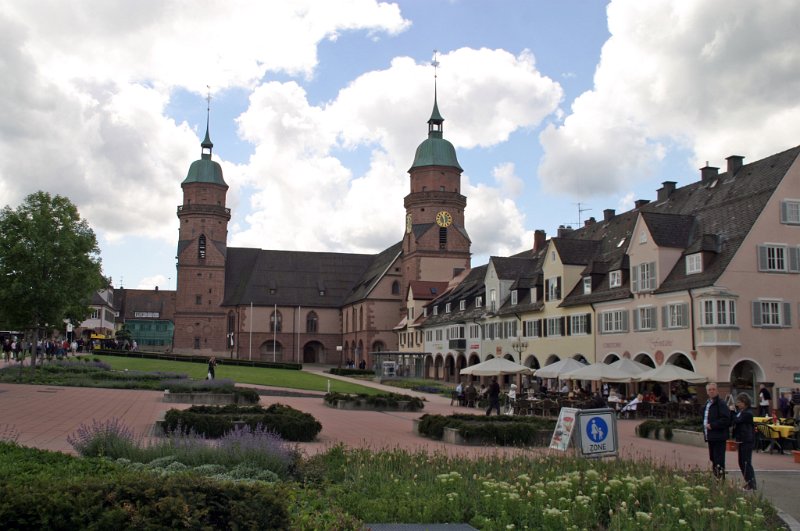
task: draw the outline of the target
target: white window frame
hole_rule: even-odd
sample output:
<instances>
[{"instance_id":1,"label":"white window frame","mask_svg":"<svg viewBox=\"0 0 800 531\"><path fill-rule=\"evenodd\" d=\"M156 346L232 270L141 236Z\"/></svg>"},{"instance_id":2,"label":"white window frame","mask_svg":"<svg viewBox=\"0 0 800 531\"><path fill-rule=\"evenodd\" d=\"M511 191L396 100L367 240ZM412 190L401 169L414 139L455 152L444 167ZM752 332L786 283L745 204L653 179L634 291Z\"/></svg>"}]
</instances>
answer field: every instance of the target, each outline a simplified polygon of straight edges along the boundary
<instances>
[{"instance_id":1,"label":"white window frame","mask_svg":"<svg viewBox=\"0 0 800 531\"><path fill-rule=\"evenodd\" d=\"M592 281L591 276L588 276L583 278L583 293L586 294L591 294L592 290Z\"/></svg>"},{"instance_id":2,"label":"white window frame","mask_svg":"<svg viewBox=\"0 0 800 531\"><path fill-rule=\"evenodd\" d=\"M693 253L685 257L686 274L689 275L701 273L703 269L702 253Z\"/></svg>"},{"instance_id":3,"label":"white window frame","mask_svg":"<svg viewBox=\"0 0 800 531\"><path fill-rule=\"evenodd\" d=\"M454 325L448 328L448 339L465 339L464 333L465 333L465 325Z\"/></svg>"},{"instance_id":4,"label":"white window frame","mask_svg":"<svg viewBox=\"0 0 800 531\"><path fill-rule=\"evenodd\" d=\"M603 334L626 333L628 330L628 314L627 310L617 309L619 310L609 310L600 313L600 330Z\"/></svg>"},{"instance_id":5,"label":"white window frame","mask_svg":"<svg viewBox=\"0 0 800 531\"><path fill-rule=\"evenodd\" d=\"M560 285L560 276L557 276L546 279L546 288L547 300L550 301L561 300Z\"/></svg>"},{"instance_id":6,"label":"white window frame","mask_svg":"<svg viewBox=\"0 0 800 531\"><path fill-rule=\"evenodd\" d=\"M476 324L473 324L469 325L469 331L468 329L470 339L480 339L480 325Z\"/></svg>"},{"instance_id":7,"label":"white window frame","mask_svg":"<svg viewBox=\"0 0 800 531\"><path fill-rule=\"evenodd\" d=\"M432 342L433 340L433 331L431 330L426 330L425 333L425 340L428 342Z\"/></svg>"},{"instance_id":8,"label":"white window frame","mask_svg":"<svg viewBox=\"0 0 800 531\"><path fill-rule=\"evenodd\" d=\"M611 288L622 287L622 270L614 270L609 273L609 287Z\"/></svg>"},{"instance_id":9,"label":"white window frame","mask_svg":"<svg viewBox=\"0 0 800 531\"><path fill-rule=\"evenodd\" d=\"M435 337L436 341L442 341L443 339L443 331L442 329L439 329L435 330Z\"/></svg>"},{"instance_id":10,"label":"white window frame","mask_svg":"<svg viewBox=\"0 0 800 531\"><path fill-rule=\"evenodd\" d=\"M791 303L778 299L758 299L753 301L752 310L752 323L754 327L767 328L784 328L792 326L791 315Z\"/></svg>"},{"instance_id":11,"label":"white window frame","mask_svg":"<svg viewBox=\"0 0 800 531\"><path fill-rule=\"evenodd\" d=\"M465 310L466 306L466 300L460 300L459 303L459 310L461 311Z\"/></svg>"},{"instance_id":12,"label":"white window frame","mask_svg":"<svg viewBox=\"0 0 800 531\"><path fill-rule=\"evenodd\" d=\"M433 315L436 316L438 315L438 304L437 306L433 306Z\"/></svg>"},{"instance_id":13,"label":"white window frame","mask_svg":"<svg viewBox=\"0 0 800 531\"><path fill-rule=\"evenodd\" d=\"M547 337L554 337L563 336L564 332L561 325L562 321L562 317L555 317L551 318L546 318L546 323Z\"/></svg>"},{"instance_id":14,"label":"white window frame","mask_svg":"<svg viewBox=\"0 0 800 531\"><path fill-rule=\"evenodd\" d=\"M475 307L478 308L482 307L483 303L483 297L481 296L476 296L475 301Z\"/></svg>"},{"instance_id":15,"label":"white window frame","mask_svg":"<svg viewBox=\"0 0 800 531\"><path fill-rule=\"evenodd\" d=\"M800 225L800 199L785 199L781 201L781 208L780 222L783 224Z\"/></svg>"},{"instance_id":16,"label":"white window frame","mask_svg":"<svg viewBox=\"0 0 800 531\"><path fill-rule=\"evenodd\" d=\"M522 332L523 332L522 336L527 338L534 337L538 337L535 327L536 320L523 320Z\"/></svg>"},{"instance_id":17,"label":"white window frame","mask_svg":"<svg viewBox=\"0 0 800 531\"><path fill-rule=\"evenodd\" d=\"M673 303L667 304L663 307L662 322L663 328L669 330L689 328L689 321L688 303L682 302L680 303Z\"/></svg>"},{"instance_id":18,"label":"white window frame","mask_svg":"<svg viewBox=\"0 0 800 531\"><path fill-rule=\"evenodd\" d=\"M588 326L587 328L589 314L575 314L569 316L570 322L570 335L576 336L584 335L588 335Z\"/></svg>"},{"instance_id":19,"label":"white window frame","mask_svg":"<svg viewBox=\"0 0 800 531\"><path fill-rule=\"evenodd\" d=\"M517 290L512 290L511 293L511 305L517 305L518 303L518 294Z\"/></svg>"},{"instance_id":20,"label":"white window frame","mask_svg":"<svg viewBox=\"0 0 800 531\"><path fill-rule=\"evenodd\" d=\"M708 327L726 328L737 326L736 303L735 299L727 298L709 298L700 300L701 326Z\"/></svg>"},{"instance_id":21,"label":"white window frame","mask_svg":"<svg viewBox=\"0 0 800 531\"><path fill-rule=\"evenodd\" d=\"M635 293L646 292L651 292L657 288L656 262L645 262L632 267L631 284L631 291Z\"/></svg>"},{"instance_id":22,"label":"white window frame","mask_svg":"<svg viewBox=\"0 0 800 531\"><path fill-rule=\"evenodd\" d=\"M447 314L451 312L451 302L450 304L449 302L445 304L445 313Z\"/></svg>"},{"instance_id":23,"label":"white window frame","mask_svg":"<svg viewBox=\"0 0 800 531\"><path fill-rule=\"evenodd\" d=\"M634 329L636 331L651 331L657 329L657 314L655 306L643 306L635 308Z\"/></svg>"}]
</instances>

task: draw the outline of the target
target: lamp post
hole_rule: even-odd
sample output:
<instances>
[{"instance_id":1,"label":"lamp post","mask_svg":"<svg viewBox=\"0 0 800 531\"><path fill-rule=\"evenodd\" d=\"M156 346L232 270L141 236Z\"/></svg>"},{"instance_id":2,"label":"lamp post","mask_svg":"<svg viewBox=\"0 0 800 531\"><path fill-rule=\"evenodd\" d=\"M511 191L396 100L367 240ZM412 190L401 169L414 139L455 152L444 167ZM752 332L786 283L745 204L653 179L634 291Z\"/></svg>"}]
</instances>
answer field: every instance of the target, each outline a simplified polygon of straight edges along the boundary
<instances>
[{"instance_id":1,"label":"lamp post","mask_svg":"<svg viewBox=\"0 0 800 531\"><path fill-rule=\"evenodd\" d=\"M528 345L528 341L523 341L518 338L518 339L513 342L511 346L517 352L520 364L523 364L521 357L522 353L527 349Z\"/></svg>"}]
</instances>

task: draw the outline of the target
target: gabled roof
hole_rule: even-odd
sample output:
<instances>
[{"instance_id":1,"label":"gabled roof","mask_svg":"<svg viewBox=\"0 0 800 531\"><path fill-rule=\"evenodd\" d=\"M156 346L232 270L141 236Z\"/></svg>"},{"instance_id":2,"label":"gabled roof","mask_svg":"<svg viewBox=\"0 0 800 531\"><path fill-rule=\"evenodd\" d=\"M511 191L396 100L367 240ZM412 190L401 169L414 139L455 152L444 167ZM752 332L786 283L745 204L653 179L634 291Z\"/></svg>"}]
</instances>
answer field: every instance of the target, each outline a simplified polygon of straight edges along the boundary
<instances>
[{"instance_id":1,"label":"gabled roof","mask_svg":"<svg viewBox=\"0 0 800 531\"><path fill-rule=\"evenodd\" d=\"M734 176L724 173L711 182L696 182L676 190L664 201L643 206L647 212L694 216L698 227L692 232L692 239L687 243L685 254L702 250L717 251L705 265L701 273L686 275L684 261L679 261L656 291L660 293L690 289L712 285L726 269L785 175L800 154L800 146L742 166Z\"/></svg>"},{"instance_id":2,"label":"gabled roof","mask_svg":"<svg viewBox=\"0 0 800 531\"><path fill-rule=\"evenodd\" d=\"M694 216L677 214L643 211L641 215L654 241L659 247L676 248L686 248L691 237L696 221Z\"/></svg>"},{"instance_id":3,"label":"gabled roof","mask_svg":"<svg viewBox=\"0 0 800 531\"><path fill-rule=\"evenodd\" d=\"M223 306L247 305L251 303L261 306L279 305L288 306L340 307L352 293L353 287L363 278L364 274L376 260L376 255L317 252L283 251L229 247L226 263L225 292ZM324 295L319 293L323 287Z\"/></svg>"},{"instance_id":4,"label":"gabled roof","mask_svg":"<svg viewBox=\"0 0 800 531\"><path fill-rule=\"evenodd\" d=\"M559 255L562 265L587 265L600 247L600 242L595 240L571 238L552 238L551 240L555 247Z\"/></svg>"},{"instance_id":5,"label":"gabled roof","mask_svg":"<svg viewBox=\"0 0 800 531\"><path fill-rule=\"evenodd\" d=\"M346 299L343 304L349 304L366 298L375 286L381 279L388 269L397 259L401 255L402 249L402 242L398 242L375 256L374 259Z\"/></svg>"},{"instance_id":6,"label":"gabled roof","mask_svg":"<svg viewBox=\"0 0 800 531\"><path fill-rule=\"evenodd\" d=\"M531 277L535 275L535 270L536 262L532 258L514 257L503 257L491 256L490 260L499 279L504 280L514 280L522 276L526 276Z\"/></svg>"},{"instance_id":7,"label":"gabled roof","mask_svg":"<svg viewBox=\"0 0 800 531\"><path fill-rule=\"evenodd\" d=\"M415 300L432 300L444 293L448 286L448 282L420 281L410 281L409 290L413 292Z\"/></svg>"},{"instance_id":8,"label":"gabled roof","mask_svg":"<svg viewBox=\"0 0 800 531\"><path fill-rule=\"evenodd\" d=\"M174 319L176 291L172 290L144 290L120 288L115 290L115 300L116 310L120 312L120 317L124 320L136 319L143 318L135 316L137 313L158 314L157 319L170 320ZM144 319L156 319L156 317L149 316Z\"/></svg>"},{"instance_id":9,"label":"gabled roof","mask_svg":"<svg viewBox=\"0 0 800 531\"><path fill-rule=\"evenodd\" d=\"M451 290L427 305L431 307L434 303L443 309L446 303L451 303L451 313L440 312L435 316L429 308L425 325L435 326L453 322L464 322L479 318L486 313L485 307L476 308L473 302L477 296L485 294L485 286L484 281L486 273L487 265L483 265L470 270L464 280ZM458 306L452 304L466 299L467 303L465 310L460 310Z\"/></svg>"}]
</instances>

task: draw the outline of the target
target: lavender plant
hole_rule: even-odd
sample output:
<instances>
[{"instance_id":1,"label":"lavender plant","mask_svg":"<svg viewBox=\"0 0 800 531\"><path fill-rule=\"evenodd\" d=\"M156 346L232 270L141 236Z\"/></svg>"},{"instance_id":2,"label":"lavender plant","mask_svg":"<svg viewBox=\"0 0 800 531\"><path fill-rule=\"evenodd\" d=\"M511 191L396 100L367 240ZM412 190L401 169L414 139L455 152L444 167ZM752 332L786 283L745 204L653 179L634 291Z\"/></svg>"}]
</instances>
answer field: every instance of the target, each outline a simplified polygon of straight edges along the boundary
<instances>
[{"instance_id":1,"label":"lavender plant","mask_svg":"<svg viewBox=\"0 0 800 531\"><path fill-rule=\"evenodd\" d=\"M133 452L137 446L137 440L133 431L115 417L104 422L93 419L91 425L81 424L75 433L68 436L67 441L80 455L94 457L125 457Z\"/></svg>"}]
</instances>

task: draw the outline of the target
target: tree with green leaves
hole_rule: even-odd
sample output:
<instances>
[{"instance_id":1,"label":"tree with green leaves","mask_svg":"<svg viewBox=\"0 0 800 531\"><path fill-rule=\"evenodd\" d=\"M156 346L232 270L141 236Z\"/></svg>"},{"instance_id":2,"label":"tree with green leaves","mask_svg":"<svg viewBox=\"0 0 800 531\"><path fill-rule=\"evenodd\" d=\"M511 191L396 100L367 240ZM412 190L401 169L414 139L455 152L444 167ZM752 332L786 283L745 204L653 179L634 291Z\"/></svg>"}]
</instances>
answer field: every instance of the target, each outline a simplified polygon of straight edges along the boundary
<instances>
[{"instance_id":1,"label":"tree with green leaves","mask_svg":"<svg viewBox=\"0 0 800 531\"><path fill-rule=\"evenodd\" d=\"M37 343L40 330L47 327L61 328L65 318L78 324L87 318L91 310L89 306L93 293L108 284L102 274L98 243L94 233L86 221L82 220L76 207L68 198L39 191L28 196L16 209L6 206L0 213L0 323L11 329L30 330L33 334L32 357L35 365Z\"/></svg>"}]
</instances>

